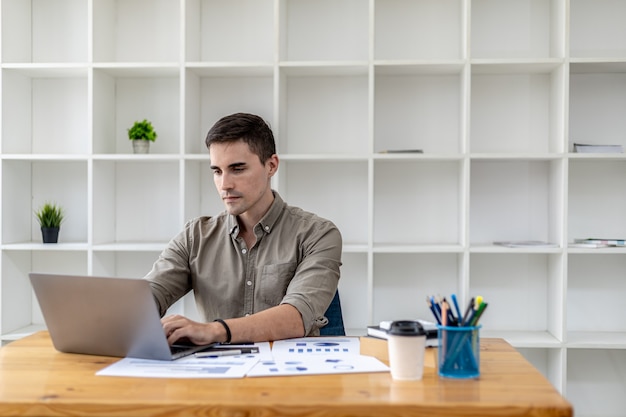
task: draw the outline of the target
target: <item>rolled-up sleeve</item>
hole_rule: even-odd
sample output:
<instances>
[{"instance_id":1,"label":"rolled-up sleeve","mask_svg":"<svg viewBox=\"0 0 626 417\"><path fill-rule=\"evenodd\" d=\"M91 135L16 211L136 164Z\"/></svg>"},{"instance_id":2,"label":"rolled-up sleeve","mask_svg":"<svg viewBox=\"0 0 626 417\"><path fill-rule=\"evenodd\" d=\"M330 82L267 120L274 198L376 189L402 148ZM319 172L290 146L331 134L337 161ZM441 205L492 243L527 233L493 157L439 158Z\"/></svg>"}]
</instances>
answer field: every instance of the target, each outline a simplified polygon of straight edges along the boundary
<instances>
[{"instance_id":1,"label":"rolled-up sleeve","mask_svg":"<svg viewBox=\"0 0 626 417\"><path fill-rule=\"evenodd\" d=\"M300 241L302 258L288 287L282 302L293 306L301 313L306 335L315 335L319 334L318 322L323 316L331 302L337 289L340 273L342 246L342 238L340 232L332 222L328 221L316 222L315 226L307 231L305 240Z\"/></svg>"},{"instance_id":2,"label":"rolled-up sleeve","mask_svg":"<svg viewBox=\"0 0 626 417\"><path fill-rule=\"evenodd\" d=\"M188 237L189 227L188 223L182 232L171 240L153 265L152 269L144 278L150 281L151 289L161 316L163 316L171 305L191 290L191 286L189 260L189 241Z\"/></svg>"}]
</instances>

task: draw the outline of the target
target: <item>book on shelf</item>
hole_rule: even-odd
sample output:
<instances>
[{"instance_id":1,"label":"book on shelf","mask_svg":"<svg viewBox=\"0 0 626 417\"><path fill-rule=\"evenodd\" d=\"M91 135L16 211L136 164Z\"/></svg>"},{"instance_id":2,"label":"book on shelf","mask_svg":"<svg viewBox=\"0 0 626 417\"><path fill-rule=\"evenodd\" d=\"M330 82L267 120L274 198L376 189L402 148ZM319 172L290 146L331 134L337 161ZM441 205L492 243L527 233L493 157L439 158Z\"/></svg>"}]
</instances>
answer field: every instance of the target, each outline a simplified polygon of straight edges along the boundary
<instances>
[{"instance_id":1,"label":"book on shelf","mask_svg":"<svg viewBox=\"0 0 626 417\"><path fill-rule=\"evenodd\" d=\"M558 247L557 243L546 242L548 241L528 240L522 240L518 241L494 241L493 244L497 246L502 246L512 248L551 248Z\"/></svg>"},{"instance_id":2,"label":"book on shelf","mask_svg":"<svg viewBox=\"0 0 626 417\"><path fill-rule=\"evenodd\" d=\"M438 347L438 332L436 323L420 319L415 320L420 323L426 333L426 347ZM373 337L381 339L388 339L388 332L391 327L391 323L394 321L382 321L377 325L367 326L367 335Z\"/></svg>"},{"instance_id":3,"label":"book on shelf","mask_svg":"<svg viewBox=\"0 0 626 417\"><path fill-rule=\"evenodd\" d=\"M592 247L591 245L602 245L606 246L619 247L626 247L626 239L618 239L596 238L578 238L574 240L574 245L584 245L582 244L590 245L587 247ZM603 246L596 246L601 247Z\"/></svg>"},{"instance_id":4,"label":"book on shelf","mask_svg":"<svg viewBox=\"0 0 626 417\"><path fill-rule=\"evenodd\" d=\"M383 150L378 153L385 154L410 154L415 153L419 154L423 153L423 149L386 149L388 150Z\"/></svg>"},{"instance_id":5,"label":"book on shelf","mask_svg":"<svg viewBox=\"0 0 626 417\"><path fill-rule=\"evenodd\" d=\"M574 152L579 153L623 153L623 149L622 145L602 145L586 144L574 143Z\"/></svg>"},{"instance_id":6,"label":"book on shelf","mask_svg":"<svg viewBox=\"0 0 626 417\"><path fill-rule=\"evenodd\" d=\"M589 248L593 249L598 248L604 248L609 247L609 245L600 243L585 242L583 243L570 243L569 246L571 248Z\"/></svg>"}]
</instances>

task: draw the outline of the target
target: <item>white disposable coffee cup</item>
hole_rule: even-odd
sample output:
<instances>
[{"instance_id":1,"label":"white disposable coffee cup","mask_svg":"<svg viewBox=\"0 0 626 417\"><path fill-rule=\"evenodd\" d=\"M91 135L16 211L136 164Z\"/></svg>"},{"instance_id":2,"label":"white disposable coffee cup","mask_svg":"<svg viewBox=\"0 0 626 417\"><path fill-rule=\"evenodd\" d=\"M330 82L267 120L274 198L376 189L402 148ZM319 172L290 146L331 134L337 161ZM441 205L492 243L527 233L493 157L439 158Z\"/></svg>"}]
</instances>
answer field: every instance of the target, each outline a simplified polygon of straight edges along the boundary
<instances>
[{"instance_id":1,"label":"white disposable coffee cup","mask_svg":"<svg viewBox=\"0 0 626 417\"><path fill-rule=\"evenodd\" d=\"M406 321L394 321L391 326L388 332L388 350L391 373L393 379L400 380L420 380L423 376L425 347L426 341L426 334L420 322L404 320Z\"/></svg>"}]
</instances>

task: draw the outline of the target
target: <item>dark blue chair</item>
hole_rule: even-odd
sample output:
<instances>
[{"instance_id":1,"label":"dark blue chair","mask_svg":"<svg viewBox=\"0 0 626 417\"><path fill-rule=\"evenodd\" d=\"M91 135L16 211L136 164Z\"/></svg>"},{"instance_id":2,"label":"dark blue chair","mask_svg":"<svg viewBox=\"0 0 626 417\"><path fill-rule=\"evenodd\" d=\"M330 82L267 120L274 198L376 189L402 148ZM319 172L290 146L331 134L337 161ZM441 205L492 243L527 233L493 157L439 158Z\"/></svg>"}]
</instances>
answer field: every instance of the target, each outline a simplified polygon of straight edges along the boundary
<instances>
[{"instance_id":1,"label":"dark blue chair","mask_svg":"<svg viewBox=\"0 0 626 417\"><path fill-rule=\"evenodd\" d=\"M326 312L325 316L328 320L328 324L320 329L320 336L345 336L345 331L340 300L338 291L337 291Z\"/></svg>"}]
</instances>

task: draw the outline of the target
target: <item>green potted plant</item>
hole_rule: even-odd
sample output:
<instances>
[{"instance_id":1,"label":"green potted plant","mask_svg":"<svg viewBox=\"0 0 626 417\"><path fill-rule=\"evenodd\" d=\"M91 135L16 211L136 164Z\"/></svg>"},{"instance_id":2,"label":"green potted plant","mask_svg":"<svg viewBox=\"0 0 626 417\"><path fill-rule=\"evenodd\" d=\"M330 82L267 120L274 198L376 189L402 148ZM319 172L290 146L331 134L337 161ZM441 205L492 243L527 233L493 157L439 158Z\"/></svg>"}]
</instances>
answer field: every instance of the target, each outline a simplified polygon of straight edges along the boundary
<instances>
[{"instance_id":1,"label":"green potted plant","mask_svg":"<svg viewBox=\"0 0 626 417\"><path fill-rule=\"evenodd\" d=\"M53 203L45 202L35 213L36 217L41 227L43 243L57 243L60 226L64 218L64 213L61 207Z\"/></svg>"},{"instance_id":2,"label":"green potted plant","mask_svg":"<svg viewBox=\"0 0 626 417\"><path fill-rule=\"evenodd\" d=\"M145 119L144 120L135 122L132 127L128 129L128 138L132 141L134 153L149 153L150 142L154 142L158 136L151 122Z\"/></svg>"}]
</instances>

